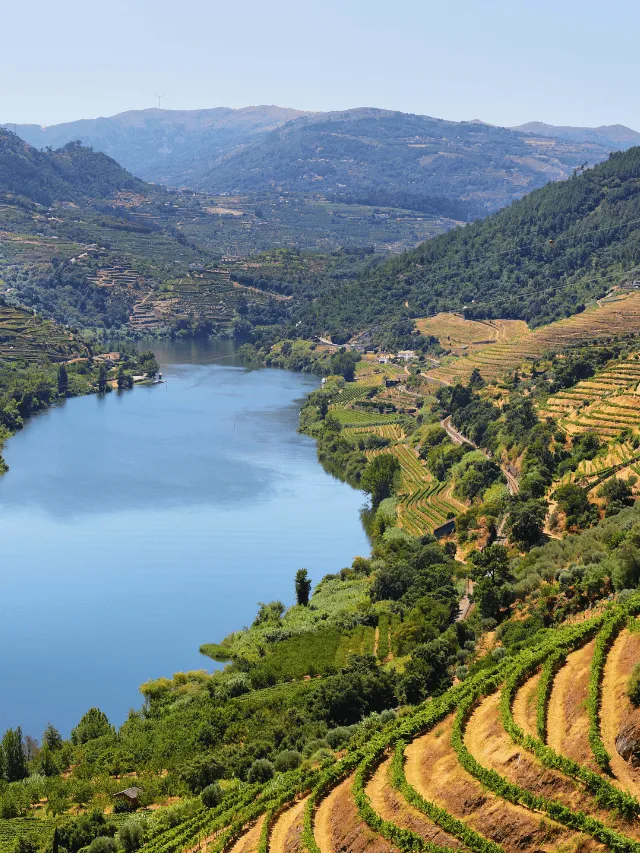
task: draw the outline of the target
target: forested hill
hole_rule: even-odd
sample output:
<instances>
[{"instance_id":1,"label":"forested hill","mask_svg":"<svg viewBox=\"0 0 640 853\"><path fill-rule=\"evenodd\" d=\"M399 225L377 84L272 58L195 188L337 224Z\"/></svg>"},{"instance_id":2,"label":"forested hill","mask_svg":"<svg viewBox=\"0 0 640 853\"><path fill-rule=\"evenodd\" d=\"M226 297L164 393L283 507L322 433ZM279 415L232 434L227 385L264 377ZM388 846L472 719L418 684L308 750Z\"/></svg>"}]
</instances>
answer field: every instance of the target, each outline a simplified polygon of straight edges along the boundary
<instances>
[{"instance_id":1,"label":"forested hill","mask_svg":"<svg viewBox=\"0 0 640 853\"><path fill-rule=\"evenodd\" d=\"M543 139L475 121L457 122L379 109L365 108L302 117L288 123L221 161L200 181L203 188L234 192L256 192L275 187L287 192L323 194L329 198L433 211L435 202L445 199L459 204L458 218L474 218L495 210L548 181L566 178L577 165L602 161L611 150L602 145Z\"/></svg>"},{"instance_id":2,"label":"forested hill","mask_svg":"<svg viewBox=\"0 0 640 853\"><path fill-rule=\"evenodd\" d=\"M74 142L69 143L57 151L41 151L30 146L13 133L0 129L0 195L20 196L41 204L48 205L55 201L73 202L89 198L105 198L120 190L143 191L147 186L124 169L110 157Z\"/></svg>"},{"instance_id":3,"label":"forested hill","mask_svg":"<svg viewBox=\"0 0 640 853\"><path fill-rule=\"evenodd\" d=\"M496 210L548 181L567 178L575 166L600 162L612 151L630 146L626 140L618 144L606 138L560 139L527 127L523 132L474 121L453 122L427 116L370 108L309 114L268 105L234 110L223 108L190 111L152 110L134 111L107 118L80 121L44 128L33 125L10 126L32 145L57 147L75 139L109 155L144 180L215 193L228 192L246 195L291 195L329 199L331 203L370 204L386 208L401 208L461 219L479 217Z\"/></svg>"},{"instance_id":4,"label":"forested hill","mask_svg":"<svg viewBox=\"0 0 640 853\"><path fill-rule=\"evenodd\" d=\"M608 161L562 182L549 184L490 217L442 235L367 271L366 275L334 286L312 304L313 323L333 332L365 327L387 320L428 315L441 310L464 310L468 317L520 318L538 326L581 310L587 302L604 295L611 286L640 276L640 146L623 153L612 154Z\"/></svg>"}]
</instances>

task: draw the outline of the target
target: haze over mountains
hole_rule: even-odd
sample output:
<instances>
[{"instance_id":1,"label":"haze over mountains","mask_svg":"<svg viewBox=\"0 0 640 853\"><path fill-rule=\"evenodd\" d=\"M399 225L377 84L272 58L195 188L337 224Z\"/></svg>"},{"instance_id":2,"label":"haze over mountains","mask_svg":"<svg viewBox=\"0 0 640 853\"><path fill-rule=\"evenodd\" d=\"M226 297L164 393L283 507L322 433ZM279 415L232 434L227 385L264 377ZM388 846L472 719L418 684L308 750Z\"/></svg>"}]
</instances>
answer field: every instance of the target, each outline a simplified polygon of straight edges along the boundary
<instances>
[{"instance_id":1,"label":"haze over mountains","mask_svg":"<svg viewBox=\"0 0 640 853\"><path fill-rule=\"evenodd\" d=\"M612 149L623 150L640 142L640 134L622 126L595 128L554 127L535 122L512 129L496 127L478 121L456 122L369 107L329 113L309 113L273 106L258 106L239 109L219 108L193 111L147 110L126 112L112 117L78 121L44 128L34 125L6 125L36 148L56 148L76 139L112 157L138 177L171 186L184 186L213 193L286 194L424 211L460 220L472 219L494 211L547 182L567 177L575 168L585 163L592 165L605 159Z\"/></svg>"}]
</instances>

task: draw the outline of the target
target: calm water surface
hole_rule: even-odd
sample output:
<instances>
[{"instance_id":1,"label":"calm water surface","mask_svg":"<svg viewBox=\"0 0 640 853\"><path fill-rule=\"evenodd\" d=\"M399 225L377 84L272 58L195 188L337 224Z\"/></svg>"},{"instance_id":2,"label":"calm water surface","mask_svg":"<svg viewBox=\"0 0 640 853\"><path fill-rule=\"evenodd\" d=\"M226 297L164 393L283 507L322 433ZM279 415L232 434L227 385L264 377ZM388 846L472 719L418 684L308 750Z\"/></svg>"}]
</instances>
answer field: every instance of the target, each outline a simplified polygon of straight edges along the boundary
<instances>
[{"instance_id":1,"label":"calm water surface","mask_svg":"<svg viewBox=\"0 0 640 853\"><path fill-rule=\"evenodd\" d=\"M141 705L138 687L145 680L188 669L211 668L212 663L197 652L200 643L217 640L252 621L258 601L280 600L292 604L294 571L305 565L315 581L369 550L358 514L364 495L326 474L316 460L315 443L296 432L301 399L319 383L315 378L278 370L246 370L213 344L155 344L167 385L72 400L35 418L7 444L5 457L11 471L0 481L0 568L3 578L0 606L0 731L20 723L25 732L38 737L49 720L67 733L89 706L99 705L115 723L123 722L129 708Z\"/></svg>"}]
</instances>

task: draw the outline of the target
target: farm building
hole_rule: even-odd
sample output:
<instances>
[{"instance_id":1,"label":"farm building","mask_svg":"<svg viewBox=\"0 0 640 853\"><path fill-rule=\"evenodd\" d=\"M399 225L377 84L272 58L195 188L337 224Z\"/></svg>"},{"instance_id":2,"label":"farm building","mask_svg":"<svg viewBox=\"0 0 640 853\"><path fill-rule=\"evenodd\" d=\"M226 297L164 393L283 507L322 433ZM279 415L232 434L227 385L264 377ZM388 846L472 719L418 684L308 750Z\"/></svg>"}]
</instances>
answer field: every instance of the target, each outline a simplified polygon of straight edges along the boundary
<instances>
[{"instance_id":1,"label":"farm building","mask_svg":"<svg viewBox=\"0 0 640 853\"><path fill-rule=\"evenodd\" d=\"M134 786L123 790L114 794L114 798L126 802L134 808L138 808L140 796L144 793L143 789Z\"/></svg>"}]
</instances>

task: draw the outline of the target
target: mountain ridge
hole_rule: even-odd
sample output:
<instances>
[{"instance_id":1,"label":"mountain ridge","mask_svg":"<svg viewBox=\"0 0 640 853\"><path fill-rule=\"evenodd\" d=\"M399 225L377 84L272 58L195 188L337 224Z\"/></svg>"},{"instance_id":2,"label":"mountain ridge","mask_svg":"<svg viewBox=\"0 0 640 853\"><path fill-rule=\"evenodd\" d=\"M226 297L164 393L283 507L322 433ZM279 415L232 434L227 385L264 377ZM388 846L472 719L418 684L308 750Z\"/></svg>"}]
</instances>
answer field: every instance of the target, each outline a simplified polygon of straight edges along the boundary
<instances>
[{"instance_id":1,"label":"mountain ridge","mask_svg":"<svg viewBox=\"0 0 640 853\"><path fill-rule=\"evenodd\" d=\"M43 128L33 125L11 125L30 145L56 147L77 139L109 155L144 180L214 193L292 194L338 201L441 212L455 219L472 219L494 211L550 180L566 178L583 162L592 165L608 157L612 146L598 138L581 141L557 138L549 145L549 134L499 127L476 120L459 122L371 107L329 112L306 112L269 105L235 109L223 107L190 111L149 109Z\"/></svg>"}]
</instances>

